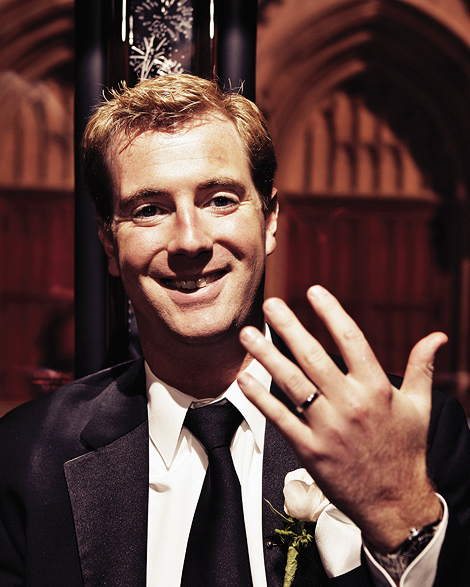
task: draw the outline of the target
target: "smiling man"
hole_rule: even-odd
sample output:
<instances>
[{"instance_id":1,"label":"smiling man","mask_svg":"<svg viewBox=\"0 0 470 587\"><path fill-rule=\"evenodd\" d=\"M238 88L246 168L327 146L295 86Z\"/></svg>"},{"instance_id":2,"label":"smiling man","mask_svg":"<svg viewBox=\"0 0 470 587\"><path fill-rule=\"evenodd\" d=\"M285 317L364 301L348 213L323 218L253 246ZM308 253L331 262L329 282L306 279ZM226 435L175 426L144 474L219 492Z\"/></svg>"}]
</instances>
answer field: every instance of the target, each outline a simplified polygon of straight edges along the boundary
<instances>
[{"instance_id":1,"label":"smiling man","mask_svg":"<svg viewBox=\"0 0 470 587\"><path fill-rule=\"evenodd\" d=\"M253 182L247 153L233 122L216 111L196 115L173 132L146 131L134 137L121 137L113 141L108 156L112 162L111 174L114 213L109 225L99 219L101 238L108 256L110 273L120 277L133 304L144 354L151 368L167 383L195 397L217 397L233 382L241 366L247 366L250 361L238 340L240 329L248 323L263 328L261 307L265 259L274 249L277 214L277 203L274 192L264 206ZM206 362L208 352L218 367L209 380L200 367ZM192 368L181 374L181 349Z\"/></svg>"},{"instance_id":2,"label":"smiling man","mask_svg":"<svg viewBox=\"0 0 470 587\"><path fill-rule=\"evenodd\" d=\"M330 330L344 360L328 356L280 299L263 302L265 260L275 250L278 204L273 182L277 162L264 119L256 106L238 94L224 94L215 83L188 75L171 75L123 88L99 107L88 123L83 142L84 175L96 207L98 226L111 274L120 277L134 309L144 357L89 376L9 413L0 423L0 582L1 587L145 587L282 587L288 550L275 531L282 523L267 502L282 512L284 476L303 465L332 502L307 529L313 539L299 554L293 586L355 587L362 586L442 587L466 585L470 516L470 438L463 411L457 401L431 390L433 357L447 337L437 332L420 341L412 351L403 382L385 375L357 326L330 294L318 285L307 292L312 307Z\"/></svg>"}]
</instances>

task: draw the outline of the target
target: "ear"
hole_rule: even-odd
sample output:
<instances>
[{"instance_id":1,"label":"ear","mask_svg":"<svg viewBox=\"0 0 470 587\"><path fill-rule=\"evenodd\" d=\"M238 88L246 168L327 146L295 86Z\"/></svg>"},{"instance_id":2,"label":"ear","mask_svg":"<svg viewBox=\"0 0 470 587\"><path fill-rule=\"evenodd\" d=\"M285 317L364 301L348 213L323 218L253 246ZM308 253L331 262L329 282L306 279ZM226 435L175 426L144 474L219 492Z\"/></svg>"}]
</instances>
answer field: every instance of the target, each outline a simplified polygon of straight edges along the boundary
<instances>
[{"instance_id":1,"label":"ear","mask_svg":"<svg viewBox=\"0 0 470 587\"><path fill-rule=\"evenodd\" d=\"M95 214L95 218L98 224L98 234L105 251L108 261L108 270L111 275L118 278L120 275L119 265L116 252L114 235L111 228L104 222L102 218Z\"/></svg>"},{"instance_id":2,"label":"ear","mask_svg":"<svg viewBox=\"0 0 470 587\"><path fill-rule=\"evenodd\" d=\"M266 246L266 255L269 255L274 252L276 245L277 222L279 211L279 205L277 195L277 190L273 188L270 200L268 205L268 209L265 213Z\"/></svg>"}]
</instances>

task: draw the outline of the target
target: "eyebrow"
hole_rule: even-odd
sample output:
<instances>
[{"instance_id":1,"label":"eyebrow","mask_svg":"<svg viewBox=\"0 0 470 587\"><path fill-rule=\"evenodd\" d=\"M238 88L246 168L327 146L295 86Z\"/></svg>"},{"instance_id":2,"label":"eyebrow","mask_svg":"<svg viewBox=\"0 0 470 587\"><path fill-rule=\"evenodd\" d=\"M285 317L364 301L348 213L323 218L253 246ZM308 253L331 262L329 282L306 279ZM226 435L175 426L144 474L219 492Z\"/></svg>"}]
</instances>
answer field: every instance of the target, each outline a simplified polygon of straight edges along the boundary
<instances>
[{"instance_id":1,"label":"eyebrow","mask_svg":"<svg viewBox=\"0 0 470 587\"><path fill-rule=\"evenodd\" d=\"M168 197L171 195L166 190L162 190L150 188L141 188L127 197L121 198L119 201L119 211L121 212L136 202L154 197Z\"/></svg>"},{"instance_id":2,"label":"eyebrow","mask_svg":"<svg viewBox=\"0 0 470 587\"><path fill-rule=\"evenodd\" d=\"M198 191L203 191L211 189L217 187L224 187L239 193L244 196L246 192L246 187L243 183L233 179L229 177L225 178L222 177L209 180L198 185Z\"/></svg>"}]
</instances>

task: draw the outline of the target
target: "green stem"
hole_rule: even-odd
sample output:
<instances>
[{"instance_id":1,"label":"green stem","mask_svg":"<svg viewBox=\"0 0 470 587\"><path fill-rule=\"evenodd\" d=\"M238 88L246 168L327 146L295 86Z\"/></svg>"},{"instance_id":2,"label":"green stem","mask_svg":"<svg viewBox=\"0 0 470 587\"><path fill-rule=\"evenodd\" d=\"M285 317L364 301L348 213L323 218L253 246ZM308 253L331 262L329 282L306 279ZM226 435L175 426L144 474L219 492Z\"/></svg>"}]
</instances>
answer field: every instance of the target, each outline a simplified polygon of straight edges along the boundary
<instances>
[{"instance_id":1,"label":"green stem","mask_svg":"<svg viewBox=\"0 0 470 587\"><path fill-rule=\"evenodd\" d=\"M288 547L286 567L283 587L290 587L293 583L298 563L298 552L296 548L292 545Z\"/></svg>"}]
</instances>

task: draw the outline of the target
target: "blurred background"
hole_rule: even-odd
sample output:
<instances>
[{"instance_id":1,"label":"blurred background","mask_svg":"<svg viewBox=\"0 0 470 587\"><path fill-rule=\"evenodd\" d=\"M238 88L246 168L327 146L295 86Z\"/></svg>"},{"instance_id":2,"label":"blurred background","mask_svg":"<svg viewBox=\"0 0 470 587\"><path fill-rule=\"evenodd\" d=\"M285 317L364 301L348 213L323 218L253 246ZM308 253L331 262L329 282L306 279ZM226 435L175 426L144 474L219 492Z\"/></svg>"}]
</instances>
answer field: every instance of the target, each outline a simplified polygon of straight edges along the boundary
<instances>
[{"instance_id":1,"label":"blurred background","mask_svg":"<svg viewBox=\"0 0 470 587\"><path fill-rule=\"evenodd\" d=\"M0 0L0 345L0 412L45 393L74 377L134 354L132 314L119 287L107 278L90 210L74 168L74 147L92 101L96 101L105 87L126 79L133 84L141 77L186 70L205 75L216 61L219 72L228 67L213 57L222 54L223 39L236 37L234 44L246 42L234 33L249 30L256 57L250 59L257 82L247 80L245 91L266 113L280 163L277 179L281 209L278 251L268 260L267 294L282 296L330 351L335 350L326 333L310 311L304 295L309 285L319 282L335 294L361 326L386 370L401 375L414 342L434 330L442 330L450 336L436 363L436 386L459 398L470 416L470 0L260 0L256 9L251 0L232 0L239 10L217 18L223 0L105 0ZM83 296L104 309L96 315L80 301ZM89 354L93 358L82 366L80 357Z\"/></svg>"}]
</instances>

